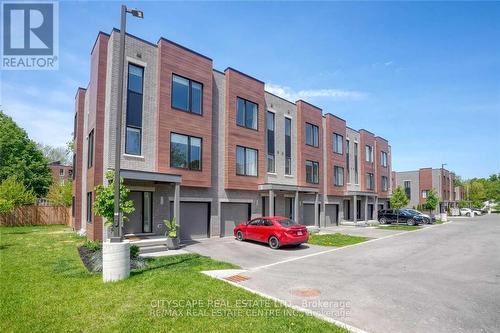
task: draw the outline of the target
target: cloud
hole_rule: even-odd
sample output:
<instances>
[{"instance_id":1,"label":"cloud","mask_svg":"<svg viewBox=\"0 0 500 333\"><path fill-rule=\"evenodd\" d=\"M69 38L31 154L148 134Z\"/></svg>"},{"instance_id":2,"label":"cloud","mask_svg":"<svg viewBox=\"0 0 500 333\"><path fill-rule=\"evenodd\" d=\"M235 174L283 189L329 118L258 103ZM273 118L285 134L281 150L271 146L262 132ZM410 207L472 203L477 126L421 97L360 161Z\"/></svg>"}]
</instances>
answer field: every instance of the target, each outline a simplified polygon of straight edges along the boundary
<instances>
[{"instance_id":1,"label":"cloud","mask_svg":"<svg viewBox=\"0 0 500 333\"><path fill-rule=\"evenodd\" d=\"M368 95L366 93L357 91L328 88L324 89L320 89L304 90L296 91L289 87L268 83L265 87L266 91L291 101L295 101L301 99L317 98L318 97L323 98L327 98L335 100L344 100L357 101L365 99Z\"/></svg>"},{"instance_id":2,"label":"cloud","mask_svg":"<svg viewBox=\"0 0 500 333\"><path fill-rule=\"evenodd\" d=\"M384 65L387 67L393 64L393 61L387 61L389 62L385 62Z\"/></svg>"}]
</instances>

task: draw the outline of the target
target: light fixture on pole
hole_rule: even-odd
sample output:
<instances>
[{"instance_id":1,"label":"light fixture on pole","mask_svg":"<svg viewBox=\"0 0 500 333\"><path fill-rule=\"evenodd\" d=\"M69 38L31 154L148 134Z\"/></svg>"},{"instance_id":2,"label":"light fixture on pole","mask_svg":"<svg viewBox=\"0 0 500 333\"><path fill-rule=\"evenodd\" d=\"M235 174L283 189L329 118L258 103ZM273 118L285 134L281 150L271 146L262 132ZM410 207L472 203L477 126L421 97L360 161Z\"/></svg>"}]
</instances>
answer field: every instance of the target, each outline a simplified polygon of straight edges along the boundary
<instances>
[{"instance_id":1,"label":"light fixture on pole","mask_svg":"<svg viewBox=\"0 0 500 333\"><path fill-rule=\"evenodd\" d=\"M144 15L142 11L135 9L128 9L125 5L121 5L121 12L120 38L119 51L119 62L118 85L118 107L116 119L116 125L115 156L115 163L114 188L114 211L113 234L110 240L112 242L121 242L123 238L122 229L122 218L120 214L120 174L122 131L123 97L125 61L125 47L126 25L126 14L130 12L134 17L143 18Z\"/></svg>"}]
</instances>

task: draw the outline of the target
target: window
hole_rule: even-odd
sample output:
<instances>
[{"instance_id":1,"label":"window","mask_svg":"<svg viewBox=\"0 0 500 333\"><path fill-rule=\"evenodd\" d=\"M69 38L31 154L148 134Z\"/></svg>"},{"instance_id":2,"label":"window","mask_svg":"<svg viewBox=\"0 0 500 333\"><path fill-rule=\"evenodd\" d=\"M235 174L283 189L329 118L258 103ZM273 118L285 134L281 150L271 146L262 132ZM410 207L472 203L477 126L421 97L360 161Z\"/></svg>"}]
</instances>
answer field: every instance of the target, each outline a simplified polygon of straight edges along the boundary
<instances>
[{"instance_id":1,"label":"window","mask_svg":"<svg viewBox=\"0 0 500 333\"><path fill-rule=\"evenodd\" d=\"M356 185L359 184L358 169L358 163L359 165L358 158L358 144L356 141L354 144L354 160L355 178L355 183Z\"/></svg>"},{"instance_id":2,"label":"window","mask_svg":"<svg viewBox=\"0 0 500 333\"><path fill-rule=\"evenodd\" d=\"M346 163L347 179L347 183L350 183L350 145L349 147L350 141L348 140L346 140Z\"/></svg>"},{"instance_id":3,"label":"window","mask_svg":"<svg viewBox=\"0 0 500 333\"><path fill-rule=\"evenodd\" d=\"M87 163L87 167L90 168L93 166L93 161L94 143L94 130L92 129L88 136L88 140Z\"/></svg>"},{"instance_id":4,"label":"window","mask_svg":"<svg viewBox=\"0 0 500 333\"><path fill-rule=\"evenodd\" d=\"M125 154L133 155L141 155L142 117L143 91L143 68L129 63L128 68L127 101L126 116Z\"/></svg>"},{"instance_id":5,"label":"window","mask_svg":"<svg viewBox=\"0 0 500 333\"><path fill-rule=\"evenodd\" d=\"M383 151L381 151L381 166L386 167L388 166L388 156L387 152Z\"/></svg>"},{"instance_id":6,"label":"window","mask_svg":"<svg viewBox=\"0 0 500 333\"><path fill-rule=\"evenodd\" d=\"M275 129L274 131L275 125L275 114L268 111L266 115L267 140L267 172L275 173Z\"/></svg>"},{"instance_id":7,"label":"window","mask_svg":"<svg viewBox=\"0 0 500 333\"><path fill-rule=\"evenodd\" d=\"M72 203L71 207L72 217L75 217L75 196L72 196Z\"/></svg>"},{"instance_id":8,"label":"window","mask_svg":"<svg viewBox=\"0 0 500 333\"><path fill-rule=\"evenodd\" d=\"M257 104L239 97L237 99L237 125L248 128L257 130L258 116L258 108Z\"/></svg>"},{"instance_id":9,"label":"window","mask_svg":"<svg viewBox=\"0 0 500 333\"><path fill-rule=\"evenodd\" d=\"M73 172L70 168L68 171L68 176L74 178L73 176Z\"/></svg>"},{"instance_id":10,"label":"window","mask_svg":"<svg viewBox=\"0 0 500 333\"><path fill-rule=\"evenodd\" d=\"M343 186L344 184L344 167L334 166L334 185L337 186Z\"/></svg>"},{"instance_id":11,"label":"window","mask_svg":"<svg viewBox=\"0 0 500 333\"><path fill-rule=\"evenodd\" d=\"M388 177L386 176L381 176L381 184L382 190L383 192L387 192L388 190Z\"/></svg>"},{"instance_id":12,"label":"window","mask_svg":"<svg viewBox=\"0 0 500 333\"><path fill-rule=\"evenodd\" d=\"M335 133L333 135L333 149L334 153L343 154L343 136Z\"/></svg>"},{"instance_id":13,"label":"window","mask_svg":"<svg viewBox=\"0 0 500 333\"><path fill-rule=\"evenodd\" d=\"M291 143L291 136L292 120L289 118L285 117L285 175L291 175L292 171L291 164L292 163L291 158L291 150L292 152Z\"/></svg>"},{"instance_id":14,"label":"window","mask_svg":"<svg viewBox=\"0 0 500 333\"><path fill-rule=\"evenodd\" d=\"M306 182L316 184L320 183L319 182L319 164L318 162L306 160Z\"/></svg>"},{"instance_id":15,"label":"window","mask_svg":"<svg viewBox=\"0 0 500 333\"><path fill-rule=\"evenodd\" d=\"M422 198L425 198L423 199L427 198L428 195L430 191L428 190L423 190L422 193Z\"/></svg>"},{"instance_id":16,"label":"window","mask_svg":"<svg viewBox=\"0 0 500 333\"><path fill-rule=\"evenodd\" d=\"M88 192L87 195L87 202L86 219L89 224L90 223L92 222L92 192Z\"/></svg>"},{"instance_id":17,"label":"window","mask_svg":"<svg viewBox=\"0 0 500 333\"><path fill-rule=\"evenodd\" d=\"M257 176L258 153L257 150L240 146L236 146L236 174L244 176Z\"/></svg>"},{"instance_id":18,"label":"window","mask_svg":"<svg viewBox=\"0 0 500 333\"><path fill-rule=\"evenodd\" d=\"M411 199L411 182L409 181L404 181L404 188L406 195L409 198L407 199Z\"/></svg>"},{"instance_id":19,"label":"window","mask_svg":"<svg viewBox=\"0 0 500 333\"><path fill-rule=\"evenodd\" d=\"M76 154L73 154L73 160L72 165L74 169L75 167L75 172L72 171L74 170L70 170L70 174L71 174L73 180L75 180L76 170Z\"/></svg>"},{"instance_id":20,"label":"window","mask_svg":"<svg viewBox=\"0 0 500 333\"><path fill-rule=\"evenodd\" d=\"M366 189L369 190L374 190L374 184L373 173L367 173L366 176Z\"/></svg>"},{"instance_id":21,"label":"window","mask_svg":"<svg viewBox=\"0 0 500 333\"><path fill-rule=\"evenodd\" d=\"M62 178L64 175L64 169L60 169L59 172L59 174Z\"/></svg>"},{"instance_id":22,"label":"window","mask_svg":"<svg viewBox=\"0 0 500 333\"><path fill-rule=\"evenodd\" d=\"M368 162L372 163L373 161L373 147L368 145L366 145L365 152L366 162Z\"/></svg>"},{"instance_id":23,"label":"window","mask_svg":"<svg viewBox=\"0 0 500 333\"><path fill-rule=\"evenodd\" d=\"M179 109L183 111L190 112L201 115L202 113L203 91L203 86L201 83L187 79L177 75L173 74L172 77L172 92L171 103L173 108Z\"/></svg>"},{"instance_id":24,"label":"window","mask_svg":"<svg viewBox=\"0 0 500 333\"><path fill-rule=\"evenodd\" d=\"M319 130L318 126L308 123L306 123L306 144L315 147L319 147Z\"/></svg>"},{"instance_id":25,"label":"window","mask_svg":"<svg viewBox=\"0 0 500 333\"><path fill-rule=\"evenodd\" d=\"M197 137L188 136L174 133L171 133L170 144L170 167L189 169L190 170L201 170L202 139Z\"/></svg>"}]
</instances>

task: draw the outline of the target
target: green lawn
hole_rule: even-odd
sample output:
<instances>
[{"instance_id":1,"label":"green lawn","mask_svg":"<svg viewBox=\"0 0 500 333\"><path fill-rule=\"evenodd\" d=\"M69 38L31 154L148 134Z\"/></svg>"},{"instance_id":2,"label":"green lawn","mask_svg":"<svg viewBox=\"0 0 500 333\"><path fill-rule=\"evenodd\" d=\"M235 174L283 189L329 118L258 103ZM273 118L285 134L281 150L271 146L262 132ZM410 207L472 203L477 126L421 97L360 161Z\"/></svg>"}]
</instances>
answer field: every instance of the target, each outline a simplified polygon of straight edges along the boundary
<instances>
[{"instance_id":1,"label":"green lawn","mask_svg":"<svg viewBox=\"0 0 500 333\"><path fill-rule=\"evenodd\" d=\"M114 332L118 331L135 332L233 332L242 331L271 332L347 332L339 327L278 305L265 308L262 304L263 298L226 283L200 274L201 270L233 268L230 264L219 262L194 254L154 259L145 270L133 271L130 278L116 283L103 284L101 275L87 273L77 253L77 246L83 242L82 238L75 236L64 226L40 226L36 227L0 227L0 332ZM276 310L274 315L244 315L247 310ZM166 305L166 301L190 302L177 307ZM242 300L253 304L242 309L235 303ZM154 315L154 311L160 309L160 315ZM238 314L235 310L243 310Z\"/></svg>"},{"instance_id":2,"label":"green lawn","mask_svg":"<svg viewBox=\"0 0 500 333\"><path fill-rule=\"evenodd\" d=\"M360 243L370 239L370 238L366 237L346 235L344 234L337 233L333 234L312 234L310 235L308 243L318 245L327 246L331 246L340 247Z\"/></svg>"},{"instance_id":3,"label":"green lawn","mask_svg":"<svg viewBox=\"0 0 500 333\"><path fill-rule=\"evenodd\" d=\"M393 230L414 231L413 230L421 229L421 227L419 226L400 225L383 225L377 227L378 229Z\"/></svg>"}]
</instances>

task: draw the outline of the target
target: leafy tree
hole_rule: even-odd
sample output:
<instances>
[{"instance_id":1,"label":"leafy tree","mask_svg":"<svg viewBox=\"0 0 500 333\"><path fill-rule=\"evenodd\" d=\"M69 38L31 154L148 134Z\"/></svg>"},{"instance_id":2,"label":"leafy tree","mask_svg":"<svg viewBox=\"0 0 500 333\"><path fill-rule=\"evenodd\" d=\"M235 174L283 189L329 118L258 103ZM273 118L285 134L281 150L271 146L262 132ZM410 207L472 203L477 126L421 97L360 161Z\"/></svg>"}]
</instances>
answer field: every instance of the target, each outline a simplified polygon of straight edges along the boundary
<instances>
[{"instance_id":1,"label":"leafy tree","mask_svg":"<svg viewBox=\"0 0 500 333\"><path fill-rule=\"evenodd\" d=\"M114 178L114 171L107 171L105 177L108 183L108 186L100 185L96 186L95 191L96 196L93 208L96 215L106 218L106 225L113 225L114 215L114 188L113 184ZM123 216L123 221L127 221L128 219L126 215L133 213L135 209L133 205L133 201L128 199L128 195L130 191L123 183L123 178L120 177L120 211Z\"/></svg>"},{"instance_id":2,"label":"leafy tree","mask_svg":"<svg viewBox=\"0 0 500 333\"><path fill-rule=\"evenodd\" d=\"M391 208L398 209L400 209L407 206L409 202L409 200L405 192L401 186L397 186L392 195L390 199L390 202ZM397 223L399 223L399 211L397 211Z\"/></svg>"},{"instance_id":3,"label":"leafy tree","mask_svg":"<svg viewBox=\"0 0 500 333\"><path fill-rule=\"evenodd\" d=\"M72 205L72 191L73 187L71 181L67 181L63 183L53 183L50 188L47 197L47 199L51 205L62 206L66 206L68 207Z\"/></svg>"},{"instance_id":4,"label":"leafy tree","mask_svg":"<svg viewBox=\"0 0 500 333\"><path fill-rule=\"evenodd\" d=\"M72 162L69 155L70 151L68 147L54 147L50 145L39 143L37 145L47 159L49 163L59 161L64 165L68 165Z\"/></svg>"},{"instance_id":5,"label":"leafy tree","mask_svg":"<svg viewBox=\"0 0 500 333\"><path fill-rule=\"evenodd\" d=\"M439 203L439 199L436 193L435 189L431 189L428 193L426 197L426 200L424 204L424 208L429 211L430 214L434 211Z\"/></svg>"},{"instance_id":6,"label":"leafy tree","mask_svg":"<svg viewBox=\"0 0 500 333\"><path fill-rule=\"evenodd\" d=\"M26 205L35 204L36 198L32 191L25 188L24 184L16 180L15 176L11 176L0 183L0 213L7 213L11 211L16 207L22 205Z\"/></svg>"},{"instance_id":7,"label":"leafy tree","mask_svg":"<svg viewBox=\"0 0 500 333\"><path fill-rule=\"evenodd\" d=\"M48 161L37 147L34 141L30 140L26 132L18 126L11 118L0 110L0 182L5 180L11 176L15 177L15 179L23 184L28 190L32 190L37 197L43 197L47 193L48 189L52 182L52 177L51 172L48 166Z\"/></svg>"},{"instance_id":8,"label":"leafy tree","mask_svg":"<svg viewBox=\"0 0 500 333\"><path fill-rule=\"evenodd\" d=\"M458 203L458 207L460 208L464 208L468 206L467 202L464 200L460 200Z\"/></svg>"}]
</instances>

